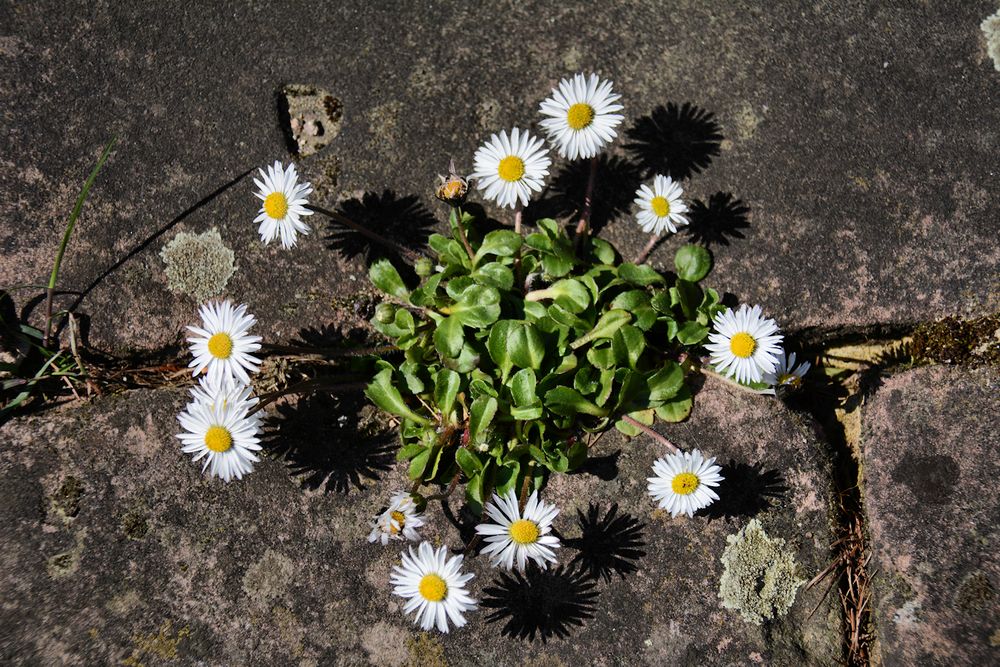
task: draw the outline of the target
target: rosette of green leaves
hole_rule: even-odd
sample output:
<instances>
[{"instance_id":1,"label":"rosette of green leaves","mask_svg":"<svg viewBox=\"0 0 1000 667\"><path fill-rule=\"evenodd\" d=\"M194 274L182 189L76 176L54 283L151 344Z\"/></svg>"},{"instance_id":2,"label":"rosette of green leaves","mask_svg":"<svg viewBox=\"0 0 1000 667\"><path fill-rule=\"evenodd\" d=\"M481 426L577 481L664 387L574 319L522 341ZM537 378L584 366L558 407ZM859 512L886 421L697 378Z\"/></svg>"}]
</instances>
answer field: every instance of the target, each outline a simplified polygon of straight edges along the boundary
<instances>
[{"instance_id":1,"label":"rosette of green leaves","mask_svg":"<svg viewBox=\"0 0 1000 667\"><path fill-rule=\"evenodd\" d=\"M422 483L447 483L459 474L464 481L467 500L477 512L491 491L503 493L527 483L537 489L549 473L573 470L587 460L587 435L614 426L630 436L639 432L622 418L625 414L647 425L657 417L669 421L682 421L691 410L692 400L678 356L706 340L711 320L721 308L717 291L699 286L712 264L705 248L684 245L675 255L676 275L665 276L648 266L623 262L608 241L589 237L578 254L566 232L551 218L537 221L537 231L524 237L504 228L480 234L467 213L461 221L451 215L452 236L431 235L432 262L420 268L420 284L410 287L388 260L372 264L369 278L388 297L377 309L372 325L404 351L404 360L396 365L381 360L366 393L378 407L401 419L399 460L408 460L410 479ZM471 251L464 247L458 224L462 224Z\"/></svg>"}]
</instances>

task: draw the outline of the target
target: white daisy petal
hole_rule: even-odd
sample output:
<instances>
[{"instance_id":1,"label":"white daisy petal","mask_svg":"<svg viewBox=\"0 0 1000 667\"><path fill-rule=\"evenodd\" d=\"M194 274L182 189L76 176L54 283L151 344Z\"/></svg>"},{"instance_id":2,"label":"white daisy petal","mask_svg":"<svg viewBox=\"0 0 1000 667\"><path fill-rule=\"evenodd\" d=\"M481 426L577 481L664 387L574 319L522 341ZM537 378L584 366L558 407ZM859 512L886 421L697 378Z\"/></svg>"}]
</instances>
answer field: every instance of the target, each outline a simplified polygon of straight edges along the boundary
<instances>
[{"instance_id":1,"label":"white daisy petal","mask_svg":"<svg viewBox=\"0 0 1000 667\"><path fill-rule=\"evenodd\" d=\"M496 201L499 206L514 208L519 201L522 206L527 206L533 192L541 190L551 161L540 139L532 137L527 132L515 127L508 136L506 131L495 134L475 152L473 176L477 182L477 186L485 198Z\"/></svg>"},{"instance_id":2,"label":"white daisy petal","mask_svg":"<svg viewBox=\"0 0 1000 667\"><path fill-rule=\"evenodd\" d=\"M653 180L652 187L642 185L636 192L635 202L639 209L636 215L639 224L645 232L658 235L666 231L677 233L677 225L688 225L688 218L683 215L688 209L682 199L683 191L679 183L674 182L669 176L656 175Z\"/></svg>"},{"instance_id":3,"label":"white daisy petal","mask_svg":"<svg viewBox=\"0 0 1000 667\"><path fill-rule=\"evenodd\" d=\"M476 608L476 601L470 597L465 586L472 578L473 574L463 574L460 569L464 558L460 555L448 558L447 547L443 546L435 551L428 542L421 542L416 550L412 546L402 556L402 565L394 567L390 580L394 594L407 600L403 612L409 614L417 611L413 621L424 630L435 628L444 633L450 632L449 620L456 627L462 627L467 622L463 614Z\"/></svg>"},{"instance_id":4,"label":"white daisy petal","mask_svg":"<svg viewBox=\"0 0 1000 667\"><path fill-rule=\"evenodd\" d=\"M545 118L540 123L561 156L572 160L594 157L616 136L615 127L621 123L623 116L612 112L621 111L622 106L615 103L621 96L613 93L611 81L601 81L595 73L587 77L579 73L571 79L562 79L552 95L540 104L539 111Z\"/></svg>"},{"instance_id":5,"label":"white daisy petal","mask_svg":"<svg viewBox=\"0 0 1000 667\"><path fill-rule=\"evenodd\" d=\"M691 517L697 511L717 500L719 496L708 487L717 486L723 479L720 473L722 468L715 464L715 457L705 459L698 449L688 452L677 452L655 461L653 465L654 477L648 478L648 492L661 508L670 512L673 518L683 513Z\"/></svg>"},{"instance_id":6,"label":"white daisy petal","mask_svg":"<svg viewBox=\"0 0 1000 667\"><path fill-rule=\"evenodd\" d=\"M217 388L231 382L250 384L249 372L256 373L259 369L260 359L250 354L260 349L260 337L247 335L249 328L256 320L251 316L246 316L246 305L234 307L230 300L219 302L210 302L200 307L199 312L202 319L202 327L187 327L195 335L187 339L194 359L189 365L193 370L192 374L197 375L206 370L211 385Z\"/></svg>"},{"instance_id":7,"label":"white daisy petal","mask_svg":"<svg viewBox=\"0 0 1000 667\"><path fill-rule=\"evenodd\" d=\"M248 414L258 401L257 397L251 397L252 388L227 377L214 380L209 377L200 380L198 387L191 390L192 400L178 418L184 431L176 436L182 443L182 452L194 455L193 461L204 459L202 470L208 469L211 475L220 477L228 483L233 477L239 479L253 469L252 463L259 460L253 452L261 449L257 436L262 428L259 414Z\"/></svg>"},{"instance_id":8,"label":"white daisy petal","mask_svg":"<svg viewBox=\"0 0 1000 667\"><path fill-rule=\"evenodd\" d=\"M803 378L811 367L811 362L805 361L796 366L796 353L792 352L786 357L784 350L780 350L775 356L774 369L763 374L763 382L773 386L789 386L797 389L801 384Z\"/></svg>"},{"instance_id":9,"label":"white daisy petal","mask_svg":"<svg viewBox=\"0 0 1000 667\"><path fill-rule=\"evenodd\" d=\"M380 541L383 546L387 545L390 540L403 540L416 541L421 538L416 529L424 525L424 520L417 510L416 502L408 492L397 492L391 498L388 508L372 521L372 529L368 537L369 542Z\"/></svg>"},{"instance_id":10,"label":"white daisy petal","mask_svg":"<svg viewBox=\"0 0 1000 667\"><path fill-rule=\"evenodd\" d=\"M482 553L490 556L492 565L511 570L516 565L519 570L524 570L529 559L533 561L542 569L546 569L548 563L557 561L552 549L561 546L558 538L551 534L552 522L559 512L555 506L541 500L535 491L529 498L522 513L516 496L512 490L503 496L495 495L484 509L484 514L495 522L479 524L476 528L477 533L482 536L487 544Z\"/></svg>"},{"instance_id":11,"label":"white daisy petal","mask_svg":"<svg viewBox=\"0 0 1000 667\"><path fill-rule=\"evenodd\" d=\"M286 170L277 160L266 172L260 168L260 179L253 179L259 191L254 193L261 201L261 206L254 222L259 223L258 232L265 245L279 238L283 248L291 248L297 243L297 234L308 234L310 229L300 218L313 213L303 207L309 202L304 196L312 192L311 184L307 183L299 184L295 164L290 164Z\"/></svg>"},{"instance_id":12,"label":"white daisy petal","mask_svg":"<svg viewBox=\"0 0 1000 667\"><path fill-rule=\"evenodd\" d=\"M765 373L774 373L781 350L780 344L783 339L774 320L764 318L760 306L749 307L744 303L735 313L730 309L716 316L713 323L716 331L709 335L709 344L705 346L710 354L710 361L716 371L745 384L761 382Z\"/></svg>"}]
</instances>

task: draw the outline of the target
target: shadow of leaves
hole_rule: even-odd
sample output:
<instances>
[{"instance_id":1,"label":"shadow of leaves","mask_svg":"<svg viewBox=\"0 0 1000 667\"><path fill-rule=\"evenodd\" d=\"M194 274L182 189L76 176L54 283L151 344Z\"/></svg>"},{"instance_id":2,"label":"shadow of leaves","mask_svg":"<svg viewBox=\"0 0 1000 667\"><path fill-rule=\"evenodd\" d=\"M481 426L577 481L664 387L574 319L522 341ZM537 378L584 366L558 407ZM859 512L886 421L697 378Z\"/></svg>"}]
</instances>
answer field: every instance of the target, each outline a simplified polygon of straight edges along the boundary
<instances>
[{"instance_id":1,"label":"shadow of leaves","mask_svg":"<svg viewBox=\"0 0 1000 667\"><path fill-rule=\"evenodd\" d=\"M397 444L394 432L374 433L364 427L364 420L357 417L362 401L353 397L342 398L320 393L301 398L295 405L287 404L278 406L276 416L265 419L265 433L261 443L265 453L282 461L292 476L298 478L305 489L348 494L352 489L363 490L366 480L377 480L394 465Z\"/></svg>"},{"instance_id":2,"label":"shadow of leaves","mask_svg":"<svg viewBox=\"0 0 1000 667\"><path fill-rule=\"evenodd\" d=\"M688 213L689 224L684 231L692 241L709 247L713 244L730 245L730 238L745 239L743 231L751 226L746 217L750 210L741 200L736 198L731 193L719 192L710 196L707 204L698 198L694 200Z\"/></svg>"},{"instance_id":3,"label":"shadow of leaves","mask_svg":"<svg viewBox=\"0 0 1000 667\"><path fill-rule=\"evenodd\" d=\"M701 172L710 165L712 158L720 153L720 146L723 136L713 113L685 101L680 107L675 103L658 106L647 116L640 117L626 133L628 143L623 147L637 160L643 174L647 178L656 174L668 175L675 180L680 180Z\"/></svg>"},{"instance_id":4,"label":"shadow of leaves","mask_svg":"<svg viewBox=\"0 0 1000 667\"><path fill-rule=\"evenodd\" d=\"M732 460L722 466L721 474L723 478L716 491L720 499L695 514L711 520L716 519L742 517L749 519L766 510L783 499L788 489L780 472L776 469L764 470L763 464L747 464Z\"/></svg>"},{"instance_id":5,"label":"shadow of leaves","mask_svg":"<svg viewBox=\"0 0 1000 667\"><path fill-rule=\"evenodd\" d=\"M599 506L591 503L585 516L582 511L578 510L578 521L582 531L581 537L564 540L564 545L569 548L578 550L570 566L578 565L593 578L603 578L605 582L610 582L613 574L618 574L621 579L637 570L636 561L645 555L643 536L645 525L632 515L626 513L618 514L618 505L614 503L602 517Z\"/></svg>"},{"instance_id":6,"label":"shadow of leaves","mask_svg":"<svg viewBox=\"0 0 1000 667\"><path fill-rule=\"evenodd\" d=\"M503 621L502 635L534 641L537 636L544 642L553 636L563 638L568 636L573 628L582 626L585 620L593 618L597 596L596 583L583 569L561 566L553 570L542 570L530 564L524 574L516 571L510 574L501 572L491 586L484 590L485 598L481 603L482 607L493 610L486 619L488 623Z\"/></svg>"},{"instance_id":7,"label":"shadow of leaves","mask_svg":"<svg viewBox=\"0 0 1000 667\"><path fill-rule=\"evenodd\" d=\"M436 223L434 216L423 204L416 195L399 196L388 188L380 194L375 192L366 192L360 199L356 198L341 202L337 208L338 212L364 227L407 248L418 250L423 248L431 229ZM326 239L330 248L341 252L349 259L360 256L369 264L378 259L387 258L398 266L405 263L398 253L353 230L345 227L332 220L327 220L328 232Z\"/></svg>"}]
</instances>

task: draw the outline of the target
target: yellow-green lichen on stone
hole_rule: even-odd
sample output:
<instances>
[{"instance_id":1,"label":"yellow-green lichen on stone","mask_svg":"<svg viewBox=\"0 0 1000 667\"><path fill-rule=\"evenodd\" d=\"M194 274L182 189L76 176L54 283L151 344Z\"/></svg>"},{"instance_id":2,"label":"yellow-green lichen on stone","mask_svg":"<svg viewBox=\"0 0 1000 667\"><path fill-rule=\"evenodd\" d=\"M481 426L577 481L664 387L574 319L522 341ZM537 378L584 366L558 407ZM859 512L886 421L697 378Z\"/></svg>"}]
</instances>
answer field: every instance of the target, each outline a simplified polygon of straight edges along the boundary
<instances>
[{"instance_id":1,"label":"yellow-green lichen on stone","mask_svg":"<svg viewBox=\"0 0 1000 667\"><path fill-rule=\"evenodd\" d=\"M720 581L719 595L725 608L737 610L746 621L758 625L764 621L786 614L794 601L796 593L803 580L796 575L797 565L794 554L786 549L784 539L769 537L758 520L754 519L736 534L727 536L727 545L721 558L724 568Z\"/></svg>"},{"instance_id":2,"label":"yellow-green lichen on stone","mask_svg":"<svg viewBox=\"0 0 1000 667\"><path fill-rule=\"evenodd\" d=\"M996 13L983 20L980 27L986 39L987 47L987 52L993 61L996 70L1000 72L1000 9Z\"/></svg>"},{"instance_id":3,"label":"yellow-green lichen on stone","mask_svg":"<svg viewBox=\"0 0 1000 667\"><path fill-rule=\"evenodd\" d=\"M168 287L172 292L187 295L199 302L222 292L235 271L235 256L232 250L225 246L217 229L213 228L201 234L179 233L161 250L160 256L164 260Z\"/></svg>"}]
</instances>

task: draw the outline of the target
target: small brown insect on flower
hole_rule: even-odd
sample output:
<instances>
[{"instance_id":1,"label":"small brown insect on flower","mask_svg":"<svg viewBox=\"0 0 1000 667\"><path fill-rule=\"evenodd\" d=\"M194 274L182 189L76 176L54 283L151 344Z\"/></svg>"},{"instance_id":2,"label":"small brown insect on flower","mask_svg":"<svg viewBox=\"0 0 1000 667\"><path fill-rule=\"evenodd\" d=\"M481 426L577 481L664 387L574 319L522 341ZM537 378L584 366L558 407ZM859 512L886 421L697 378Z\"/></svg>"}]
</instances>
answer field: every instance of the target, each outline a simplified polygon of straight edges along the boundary
<instances>
[{"instance_id":1,"label":"small brown insect on flower","mask_svg":"<svg viewBox=\"0 0 1000 667\"><path fill-rule=\"evenodd\" d=\"M468 192L468 180L456 173L454 161L452 158L449 168L449 174L447 177L438 175L439 182L434 195L440 200L453 206L461 205L464 202Z\"/></svg>"}]
</instances>

